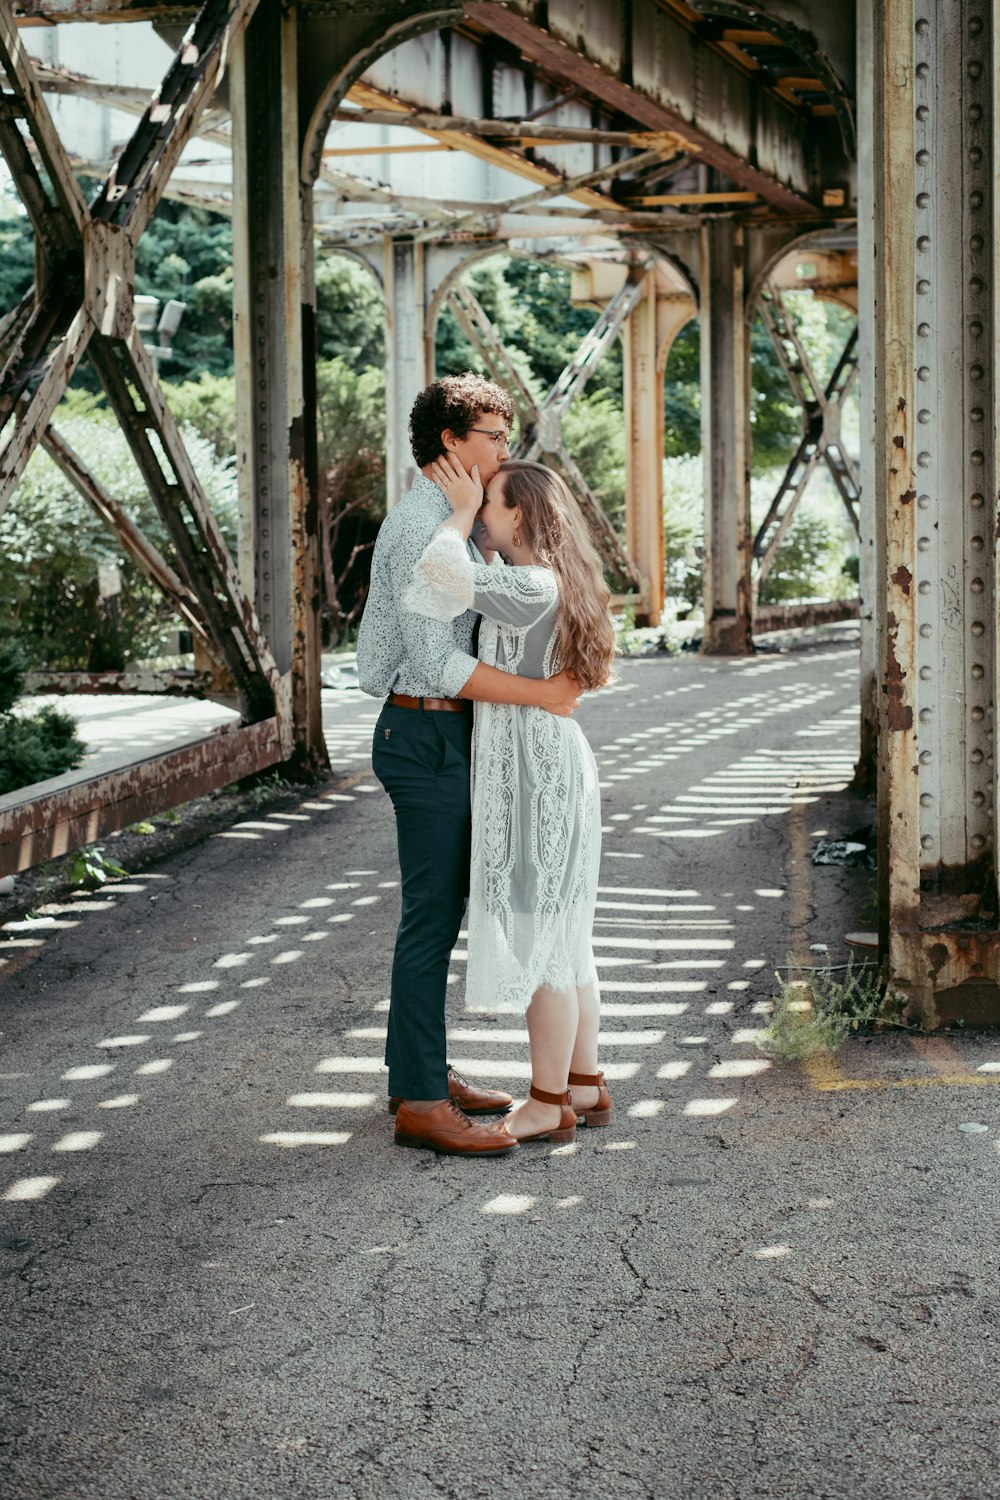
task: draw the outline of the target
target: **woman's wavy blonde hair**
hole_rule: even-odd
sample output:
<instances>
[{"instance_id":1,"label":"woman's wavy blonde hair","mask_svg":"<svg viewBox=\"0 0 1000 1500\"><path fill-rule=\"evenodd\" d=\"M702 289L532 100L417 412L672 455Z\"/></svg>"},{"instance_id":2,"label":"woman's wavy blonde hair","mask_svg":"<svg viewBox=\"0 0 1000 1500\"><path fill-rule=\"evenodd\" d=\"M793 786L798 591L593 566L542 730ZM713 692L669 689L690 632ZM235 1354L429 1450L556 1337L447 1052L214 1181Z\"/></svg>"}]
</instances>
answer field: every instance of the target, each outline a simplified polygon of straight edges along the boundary
<instances>
[{"instance_id":1,"label":"woman's wavy blonde hair","mask_svg":"<svg viewBox=\"0 0 1000 1500\"><path fill-rule=\"evenodd\" d=\"M557 625L557 654L560 668L570 671L586 691L602 687L610 680L615 647L615 632L609 615L610 591L604 579L601 563L579 506L559 474L541 464L510 459L500 466L503 503L507 509L521 508L523 539L530 545L538 563L552 569L558 579L560 603Z\"/></svg>"}]
</instances>

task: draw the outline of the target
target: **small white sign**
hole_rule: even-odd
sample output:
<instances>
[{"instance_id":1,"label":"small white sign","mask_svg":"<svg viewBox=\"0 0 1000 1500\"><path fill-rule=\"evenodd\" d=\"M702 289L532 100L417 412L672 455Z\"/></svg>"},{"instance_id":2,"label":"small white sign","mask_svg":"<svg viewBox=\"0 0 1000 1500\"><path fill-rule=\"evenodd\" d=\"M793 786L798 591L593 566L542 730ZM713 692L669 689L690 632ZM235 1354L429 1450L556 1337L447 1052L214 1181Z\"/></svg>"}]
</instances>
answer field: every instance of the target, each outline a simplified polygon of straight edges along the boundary
<instances>
[{"instance_id":1,"label":"small white sign","mask_svg":"<svg viewBox=\"0 0 1000 1500\"><path fill-rule=\"evenodd\" d=\"M122 583L120 571L117 563L110 561L99 563L98 572L98 578L99 594L102 599L108 599L118 595L122 589Z\"/></svg>"}]
</instances>

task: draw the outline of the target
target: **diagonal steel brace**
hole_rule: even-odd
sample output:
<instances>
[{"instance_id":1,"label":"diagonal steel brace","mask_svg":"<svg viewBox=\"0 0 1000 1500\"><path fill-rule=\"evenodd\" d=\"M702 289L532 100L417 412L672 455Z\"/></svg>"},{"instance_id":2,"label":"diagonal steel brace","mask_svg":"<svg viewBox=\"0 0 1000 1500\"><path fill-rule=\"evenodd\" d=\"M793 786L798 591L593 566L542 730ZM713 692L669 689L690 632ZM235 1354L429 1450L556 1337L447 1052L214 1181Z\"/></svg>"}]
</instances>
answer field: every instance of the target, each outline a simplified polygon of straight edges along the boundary
<instances>
[{"instance_id":1,"label":"diagonal steel brace","mask_svg":"<svg viewBox=\"0 0 1000 1500\"><path fill-rule=\"evenodd\" d=\"M755 588L767 575L799 503L820 461L827 465L856 531L860 528L859 512L860 490L855 467L839 440L839 421L843 403L858 376L858 328L854 327L826 384L818 379L778 290L769 286L759 302L760 312L802 410L803 432L755 538L753 547ZM815 400L805 396L803 378L815 393ZM794 362L789 355L789 347L795 352Z\"/></svg>"}]
</instances>

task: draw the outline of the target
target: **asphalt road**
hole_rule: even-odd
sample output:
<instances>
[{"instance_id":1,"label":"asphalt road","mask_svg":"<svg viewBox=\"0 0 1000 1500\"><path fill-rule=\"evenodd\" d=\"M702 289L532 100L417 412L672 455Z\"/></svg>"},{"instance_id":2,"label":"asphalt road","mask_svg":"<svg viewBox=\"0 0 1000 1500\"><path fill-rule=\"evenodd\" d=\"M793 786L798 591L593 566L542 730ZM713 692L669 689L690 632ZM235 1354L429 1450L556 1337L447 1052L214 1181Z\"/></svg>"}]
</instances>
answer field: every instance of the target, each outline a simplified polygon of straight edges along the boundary
<instances>
[{"instance_id":1,"label":"asphalt road","mask_svg":"<svg viewBox=\"0 0 1000 1500\"><path fill-rule=\"evenodd\" d=\"M969 1500L1000 1495L996 1390L999 1043L987 1035L854 1040L829 1067L776 1067L754 1043L775 990L774 967L822 942L838 960L845 930L872 925L870 873L810 864L810 844L864 823L870 808L847 791L856 745L856 653L847 645L726 663L686 657L625 663L619 685L587 702L581 716L602 767L606 832L597 939L615 1123L568 1148L524 1147L511 1159L462 1161L394 1148L380 1057L397 903L391 811L367 764L375 703L337 693L330 736L338 778L288 809L252 819L101 896L67 901L46 921L7 927L0 943L0 1396L0 1492L5 1500L431 1500L672 1500L802 1496ZM452 1060L465 1073L523 1093L529 1078L525 1032L509 1020L462 1014L460 950L453 965Z\"/></svg>"}]
</instances>

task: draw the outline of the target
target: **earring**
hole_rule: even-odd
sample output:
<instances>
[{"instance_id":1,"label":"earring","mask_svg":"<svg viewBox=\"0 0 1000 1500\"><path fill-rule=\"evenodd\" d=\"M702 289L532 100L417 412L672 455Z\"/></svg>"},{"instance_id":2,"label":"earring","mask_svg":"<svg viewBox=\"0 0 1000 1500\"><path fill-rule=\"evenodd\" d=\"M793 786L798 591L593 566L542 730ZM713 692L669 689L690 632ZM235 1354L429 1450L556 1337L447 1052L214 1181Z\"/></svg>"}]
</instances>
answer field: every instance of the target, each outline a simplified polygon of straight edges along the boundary
<instances>
[{"instance_id":1,"label":"earring","mask_svg":"<svg viewBox=\"0 0 1000 1500\"><path fill-rule=\"evenodd\" d=\"M515 529L512 535L512 543L514 547L521 547L520 539L518 531Z\"/></svg>"}]
</instances>

